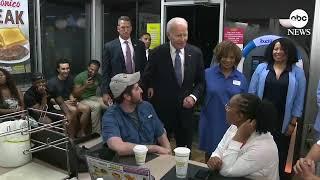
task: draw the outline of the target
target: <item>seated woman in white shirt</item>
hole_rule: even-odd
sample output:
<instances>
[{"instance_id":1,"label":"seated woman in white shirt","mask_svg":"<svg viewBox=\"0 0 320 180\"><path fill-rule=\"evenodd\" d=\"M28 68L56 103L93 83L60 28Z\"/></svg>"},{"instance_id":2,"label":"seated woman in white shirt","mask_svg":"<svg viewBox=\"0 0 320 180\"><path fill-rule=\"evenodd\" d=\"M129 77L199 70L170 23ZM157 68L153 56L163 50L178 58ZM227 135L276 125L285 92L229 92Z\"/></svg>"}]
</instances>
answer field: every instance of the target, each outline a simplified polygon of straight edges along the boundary
<instances>
[{"instance_id":1,"label":"seated woman in white shirt","mask_svg":"<svg viewBox=\"0 0 320 180\"><path fill-rule=\"evenodd\" d=\"M225 107L226 111L226 118L229 124L231 125L223 137L218 146L212 154L207 164L210 169L217 170L219 171L221 175L229 177L242 177L244 176L249 178L258 179L264 176L264 179L279 180L278 163L279 163L278 156L278 151L272 135L270 133L273 122L276 121L276 108L269 102L260 100L258 96L251 94L244 93L233 96Z\"/></svg>"}]
</instances>

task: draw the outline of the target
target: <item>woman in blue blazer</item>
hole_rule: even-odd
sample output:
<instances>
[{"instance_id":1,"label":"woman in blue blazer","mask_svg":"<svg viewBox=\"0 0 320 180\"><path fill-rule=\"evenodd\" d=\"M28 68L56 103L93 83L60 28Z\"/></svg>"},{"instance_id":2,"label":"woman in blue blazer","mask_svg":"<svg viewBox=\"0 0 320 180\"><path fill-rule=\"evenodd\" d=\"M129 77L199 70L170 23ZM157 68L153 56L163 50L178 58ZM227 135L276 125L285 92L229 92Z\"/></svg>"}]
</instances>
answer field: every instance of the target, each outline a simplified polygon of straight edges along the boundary
<instances>
[{"instance_id":1,"label":"woman in blue blazer","mask_svg":"<svg viewBox=\"0 0 320 180\"><path fill-rule=\"evenodd\" d=\"M294 64L298 61L297 56L297 51L295 46L288 38L281 38L272 42L267 48L265 54L266 62L258 65L252 77L249 87L249 92L257 95L262 99L266 99L272 102L277 109L278 119L274 125L272 134L277 145L279 156L279 172L281 179L290 179L290 175L286 174L284 171L290 141L290 137L298 120L302 115L306 85L305 75L303 70Z\"/></svg>"}]
</instances>

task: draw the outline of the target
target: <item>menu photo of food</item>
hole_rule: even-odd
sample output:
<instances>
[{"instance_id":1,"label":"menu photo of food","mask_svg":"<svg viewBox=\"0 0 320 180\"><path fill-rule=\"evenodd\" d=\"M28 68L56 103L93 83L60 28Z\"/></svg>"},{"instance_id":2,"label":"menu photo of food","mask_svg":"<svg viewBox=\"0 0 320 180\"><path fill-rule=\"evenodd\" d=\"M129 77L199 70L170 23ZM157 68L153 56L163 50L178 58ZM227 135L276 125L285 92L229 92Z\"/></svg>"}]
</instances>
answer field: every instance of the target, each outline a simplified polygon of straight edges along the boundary
<instances>
[{"instance_id":1,"label":"menu photo of food","mask_svg":"<svg viewBox=\"0 0 320 180\"><path fill-rule=\"evenodd\" d=\"M151 179L150 170L147 168L145 168L137 166L130 166L123 164L107 161L93 157L89 156L87 156L87 162L89 170L90 175L92 179L102 178L105 180L149 180Z\"/></svg>"},{"instance_id":2,"label":"menu photo of food","mask_svg":"<svg viewBox=\"0 0 320 180\"><path fill-rule=\"evenodd\" d=\"M0 28L0 63L12 64L15 63L20 63L30 58L30 46L29 41L23 33L19 27L6 27L4 28Z\"/></svg>"}]
</instances>

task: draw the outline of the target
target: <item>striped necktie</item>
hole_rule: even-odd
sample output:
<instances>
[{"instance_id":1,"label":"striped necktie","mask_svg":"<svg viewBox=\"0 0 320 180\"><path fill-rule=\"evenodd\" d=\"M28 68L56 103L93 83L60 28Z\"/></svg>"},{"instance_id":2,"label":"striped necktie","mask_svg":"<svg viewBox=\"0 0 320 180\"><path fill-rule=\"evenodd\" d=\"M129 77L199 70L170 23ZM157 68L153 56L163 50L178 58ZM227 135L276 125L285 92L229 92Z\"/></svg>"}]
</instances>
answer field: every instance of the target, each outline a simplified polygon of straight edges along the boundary
<instances>
[{"instance_id":1,"label":"striped necktie","mask_svg":"<svg viewBox=\"0 0 320 180\"><path fill-rule=\"evenodd\" d=\"M132 74L133 73L132 60L131 51L129 46L129 42L128 41L124 41L124 42L126 45L126 56L125 60L126 70L128 74Z\"/></svg>"}]
</instances>

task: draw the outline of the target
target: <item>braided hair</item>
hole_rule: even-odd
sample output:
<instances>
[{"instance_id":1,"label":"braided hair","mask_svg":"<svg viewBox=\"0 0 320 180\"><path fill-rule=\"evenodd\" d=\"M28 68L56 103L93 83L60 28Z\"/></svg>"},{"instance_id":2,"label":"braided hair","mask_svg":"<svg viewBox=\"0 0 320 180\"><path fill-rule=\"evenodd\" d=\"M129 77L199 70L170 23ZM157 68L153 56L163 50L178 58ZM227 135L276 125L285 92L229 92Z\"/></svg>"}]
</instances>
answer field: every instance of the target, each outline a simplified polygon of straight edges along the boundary
<instances>
[{"instance_id":1,"label":"braided hair","mask_svg":"<svg viewBox=\"0 0 320 180\"><path fill-rule=\"evenodd\" d=\"M243 114L245 119L255 119L256 121L256 131L261 134L262 133L272 132L274 128L274 124L277 120L277 111L274 106L271 102L266 100L262 100L257 96L252 94L246 93L240 93L239 96L237 104L238 104L239 111Z\"/></svg>"}]
</instances>

